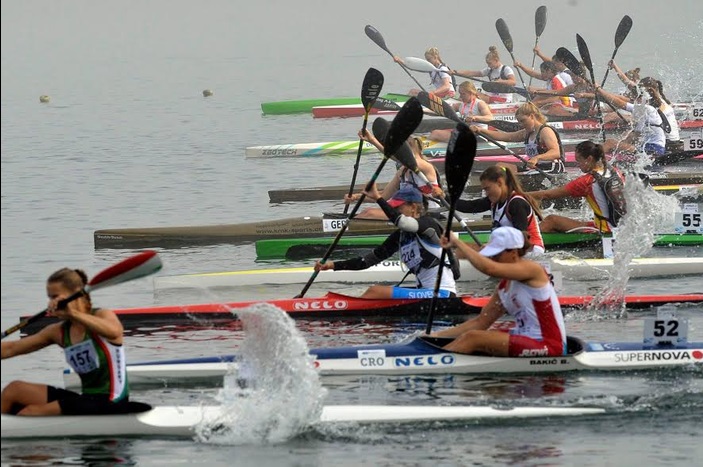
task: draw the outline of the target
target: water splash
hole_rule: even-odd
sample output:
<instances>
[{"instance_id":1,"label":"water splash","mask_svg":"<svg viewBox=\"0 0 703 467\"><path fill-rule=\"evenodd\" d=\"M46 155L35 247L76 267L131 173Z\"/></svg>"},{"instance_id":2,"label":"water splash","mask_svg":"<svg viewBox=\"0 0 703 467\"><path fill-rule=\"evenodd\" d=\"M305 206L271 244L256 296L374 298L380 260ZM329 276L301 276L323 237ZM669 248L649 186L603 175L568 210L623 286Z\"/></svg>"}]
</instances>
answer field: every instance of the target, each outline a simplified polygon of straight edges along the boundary
<instances>
[{"instance_id":1,"label":"water splash","mask_svg":"<svg viewBox=\"0 0 703 467\"><path fill-rule=\"evenodd\" d=\"M626 317L624 298L630 275L629 266L633 259L645 255L651 248L654 242L656 232L671 230L674 213L678 206L677 199L660 194L644 184L637 175L626 173L625 196L628 208L627 214L621 219L616 236L612 272L604 288L596 295L587 310L573 314L577 320L610 319L618 319Z\"/></svg>"},{"instance_id":2,"label":"water splash","mask_svg":"<svg viewBox=\"0 0 703 467\"><path fill-rule=\"evenodd\" d=\"M296 329L294 321L280 309L268 304L258 304L249 308L236 311L246 333L240 349L238 367L225 378L224 386L216 398L222 405L222 416L215 420L207 420L196 429L197 439L203 442L232 445L249 444L271 444L284 442L307 430L319 420L326 392L313 365L314 359L310 354L306 342Z\"/></svg>"}]
</instances>

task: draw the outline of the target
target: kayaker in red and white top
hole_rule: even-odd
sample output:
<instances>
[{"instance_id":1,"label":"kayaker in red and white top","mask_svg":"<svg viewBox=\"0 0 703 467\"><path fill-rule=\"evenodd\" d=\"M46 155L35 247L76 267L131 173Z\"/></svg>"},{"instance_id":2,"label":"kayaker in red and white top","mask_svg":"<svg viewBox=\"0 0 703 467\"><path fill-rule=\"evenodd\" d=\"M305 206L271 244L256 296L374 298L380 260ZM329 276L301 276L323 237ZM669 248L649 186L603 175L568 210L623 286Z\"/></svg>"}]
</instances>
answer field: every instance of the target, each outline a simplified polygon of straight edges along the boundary
<instances>
[{"instance_id":1,"label":"kayaker in red and white top","mask_svg":"<svg viewBox=\"0 0 703 467\"><path fill-rule=\"evenodd\" d=\"M487 67L480 70L450 70L450 73L454 75L467 78L486 77L492 82L500 83L510 86L515 86L517 82L514 72L511 67L503 64L500 60L497 47L491 45L485 59ZM511 93L499 93L483 92L478 94L479 98L487 103L511 103L513 98Z\"/></svg>"},{"instance_id":2,"label":"kayaker in red and white top","mask_svg":"<svg viewBox=\"0 0 703 467\"><path fill-rule=\"evenodd\" d=\"M456 204L456 211L467 213L477 213L491 211L493 224L493 228L509 226L528 233L530 243L534 246L530 254L534 256L542 255L545 251L544 243L539 226L539 222L542 218L538 203L524 191L518 178L509 170L501 166L491 166L484 170L480 176L481 187L486 194L483 198L472 200L459 199Z\"/></svg>"},{"instance_id":3,"label":"kayaker in red and white top","mask_svg":"<svg viewBox=\"0 0 703 467\"><path fill-rule=\"evenodd\" d=\"M540 64L541 75L543 80L547 82L546 88L530 87L527 90L537 96L531 101L546 115L566 116L573 115L578 111L578 104L575 98L568 95L551 95L541 94L541 91L560 91L565 89L574 84L573 79L570 74L565 71L560 73L556 66L555 61L550 61Z\"/></svg>"},{"instance_id":4,"label":"kayaker in red and white top","mask_svg":"<svg viewBox=\"0 0 703 467\"><path fill-rule=\"evenodd\" d=\"M602 178L619 177L622 182L625 178L615 169L606 163L604 150L602 145L589 141L583 141L575 147L575 160L579 168L585 174L560 187L538 191L528 192L532 197L540 200L566 197L585 198L594 213L593 221L584 221L558 215L549 215L540 223L541 232L565 232L584 227L597 229L604 233L610 233L617 225L615 213L610 210L617 208L623 210L623 205L615 206L608 200L608 196L595 177L594 173L600 174Z\"/></svg>"},{"instance_id":5,"label":"kayaker in red and white top","mask_svg":"<svg viewBox=\"0 0 703 467\"><path fill-rule=\"evenodd\" d=\"M448 66L444 64L437 47L431 47L426 50L424 55L426 60L436 67L440 71L434 71L430 72L431 84L434 88L431 92L435 95L442 98L453 98L456 92ZM422 90L418 89L412 89L407 93L412 96L415 96ZM400 64L404 64L403 59L395 55L393 60Z\"/></svg>"},{"instance_id":6,"label":"kayaker in red and white top","mask_svg":"<svg viewBox=\"0 0 703 467\"><path fill-rule=\"evenodd\" d=\"M461 119L468 124L473 125L477 125L488 128L484 124L494 119L492 112L488 104L478 98L478 92L474 84L469 81L464 81L459 86L459 90L460 102L451 104L455 111L457 111ZM435 141L448 142L451 135L452 129L439 129L433 130L430 134L430 139Z\"/></svg>"},{"instance_id":7,"label":"kayaker in red and white top","mask_svg":"<svg viewBox=\"0 0 703 467\"><path fill-rule=\"evenodd\" d=\"M16 341L2 342L1 358L5 359L34 352L53 344L63 347L67 363L81 376L81 394L44 384L21 381L12 381L2 391L2 413L31 416L50 415L87 415L110 414L133 412L136 405L142 404L129 402L129 391L123 342L123 327L117 315L111 310L92 307L90 297L87 293L65 304L60 301L84 289L87 283L87 275L81 270L64 268L57 271L48 278L46 288L49 299L48 315L59 318L61 322L49 325L37 333Z\"/></svg>"},{"instance_id":8,"label":"kayaker in red and white top","mask_svg":"<svg viewBox=\"0 0 703 467\"><path fill-rule=\"evenodd\" d=\"M476 269L490 276L502 279L496 288L490 300L478 316L454 327L434 333L437 337L454 337L455 339L443 348L454 352L470 354L477 353L506 357L558 356L566 354L566 332L562 313L557 295L546 270L539 263L523 258L531 246L524 233L512 227L500 227L492 232L489 241L480 251L476 251L452 234L449 241L443 235L441 244L444 248L455 247L466 257ZM506 313L515 318L516 326L508 332L489 330L490 326Z\"/></svg>"}]
</instances>

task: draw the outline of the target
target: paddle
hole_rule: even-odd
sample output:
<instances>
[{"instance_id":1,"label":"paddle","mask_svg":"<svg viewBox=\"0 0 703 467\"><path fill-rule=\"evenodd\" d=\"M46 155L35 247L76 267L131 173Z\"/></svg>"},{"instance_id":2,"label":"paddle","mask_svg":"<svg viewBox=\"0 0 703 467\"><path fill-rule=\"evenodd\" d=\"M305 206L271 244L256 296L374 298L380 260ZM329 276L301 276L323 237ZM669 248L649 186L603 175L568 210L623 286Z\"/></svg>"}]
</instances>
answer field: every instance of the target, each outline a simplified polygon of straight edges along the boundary
<instances>
[{"instance_id":1,"label":"paddle","mask_svg":"<svg viewBox=\"0 0 703 467\"><path fill-rule=\"evenodd\" d=\"M575 74L585 80L589 81L585 74L583 68L577 58L567 49L563 47L559 47L556 52L556 55L563 64ZM609 106L625 123L629 123L619 112L613 105L606 101ZM588 57L590 60L590 53ZM601 129L602 127L602 120L601 122Z\"/></svg>"},{"instance_id":2,"label":"paddle","mask_svg":"<svg viewBox=\"0 0 703 467\"><path fill-rule=\"evenodd\" d=\"M487 92L498 93L516 93L526 98L529 94L528 90L524 88L512 86L503 83L493 82L487 82L482 85L482 89Z\"/></svg>"},{"instance_id":3,"label":"paddle","mask_svg":"<svg viewBox=\"0 0 703 467\"><path fill-rule=\"evenodd\" d=\"M591 83L595 83L595 79L592 61L588 47L584 39L577 33L576 37L579 53L585 66L588 70L591 78ZM598 118L600 129L600 135L603 142L606 140L606 134L603 119L602 111L597 91L595 94L595 102L597 109Z\"/></svg>"},{"instance_id":4,"label":"paddle","mask_svg":"<svg viewBox=\"0 0 703 467\"><path fill-rule=\"evenodd\" d=\"M432 72L439 72L440 70L432 64L426 60L414 57L407 57L403 59L404 64L405 62L406 67L414 71L431 73ZM485 83L491 83L488 81L472 77L462 75L458 75L478 82Z\"/></svg>"},{"instance_id":5,"label":"paddle","mask_svg":"<svg viewBox=\"0 0 703 467\"><path fill-rule=\"evenodd\" d=\"M160 259L155 251L147 250L124 260L98 273L83 289L60 301L57 306L62 307L74 300L92 291L133 280L153 273L161 269L162 265ZM49 309L45 309L40 312L9 328L2 333L2 339L36 321L48 313Z\"/></svg>"},{"instance_id":6,"label":"paddle","mask_svg":"<svg viewBox=\"0 0 703 467\"><path fill-rule=\"evenodd\" d=\"M435 112L456 122L463 126L469 127L456 113L450 104L433 95L421 92L418 95L418 101ZM508 148L489 136L478 134L479 137L494 144L509 153L522 162L524 167L528 167L524 159ZM551 180L554 177L536 166L535 169ZM479 246L480 244L476 238L472 233L472 236ZM491 124L499 121L492 121ZM520 126L516 123L519 130ZM445 167L445 173L448 171ZM507 123L514 123L512 122L504 122ZM425 101L430 101L426 103Z\"/></svg>"},{"instance_id":7,"label":"paddle","mask_svg":"<svg viewBox=\"0 0 703 467\"><path fill-rule=\"evenodd\" d=\"M378 97L382 88L384 82L384 78L381 72L372 67L368 69L363 81L361 92L361 100L365 110L364 117L361 130L362 134L366 130L369 114L373 105ZM354 189L358 172L361 155L363 148L364 140L360 137L358 148L353 174L349 189L349 197L353 194ZM346 203L343 213L346 214L350 205Z\"/></svg>"},{"instance_id":8,"label":"paddle","mask_svg":"<svg viewBox=\"0 0 703 467\"><path fill-rule=\"evenodd\" d=\"M626 14L621 20L618 26L616 31L614 40L615 46L613 53L611 57L611 62L615 57L619 48L622 44L627 36L633 24L632 19ZM606 81L609 73L610 67L608 67L601 83L601 87L604 87Z\"/></svg>"},{"instance_id":9,"label":"paddle","mask_svg":"<svg viewBox=\"0 0 703 467\"><path fill-rule=\"evenodd\" d=\"M423 113L421 104L413 97L406 102L389 126L387 121L382 118L376 118L371 128L374 134L384 144L384 156L382 160L366 186L365 191L370 190L377 179L390 156L395 155L396 160L405 165L414 163L414 156L406 141L409 136L414 132L422 119ZM366 197L362 194L349 215L348 221L344 224L320 261L323 265L329 258L347 229L349 222L353 219ZM295 298L302 298L308 290L320 272L315 270L301 291Z\"/></svg>"},{"instance_id":10,"label":"paddle","mask_svg":"<svg viewBox=\"0 0 703 467\"><path fill-rule=\"evenodd\" d=\"M471 171L476 154L477 142L474 134L466 125L458 124L452 134L448 143L445 164L445 174L451 201L448 219L444 234L447 240L450 238L452 218L455 212L457 202L461 196ZM437 303L438 296L447 253L447 249L442 249L434 290L427 319L426 334L430 334Z\"/></svg>"},{"instance_id":11,"label":"paddle","mask_svg":"<svg viewBox=\"0 0 703 467\"><path fill-rule=\"evenodd\" d=\"M393 53L389 50L381 33L374 27L370 25L365 25L365 32L368 37L382 49L388 53L391 57L395 57ZM420 89L424 89L422 86L408 70L406 66L400 63L399 64L408 75L413 79Z\"/></svg>"},{"instance_id":12,"label":"paddle","mask_svg":"<svg viewBox=\"0 0 703 467\"><path fill-rule=\"evenodd\" d=\"M373 103L371 107L380 110L398 111L402 108L397 103L391 100L381 97L377 97Z\"/></svg>"},{"instance_id":13,"label":"paddle","mask_svg":"<svg viewBox=\"0 0 703 467\"><path fill-rule=\"evenodd\" d=\"M544 30L546 26L547 16L547 10L546 6L541 6L536 9L535 15L535 24L536 38L534 48L536 48L538 44L540 37ZM533 51L533 58L531 67L534 69L536 56L536 52ZM532 76L530 76L528 86L531 86Z\"/></svg>"},{"instance_id":14,"label":"paddle","mask_svg":"<svg viewBox=\"0 0 703 467\"><path fill-rule=\"evenodd\" d=\"M515 59L513 53L513 42L507 25L505 21L500 17L496 22L496 28L499 35L504 45L508 51L514 63ZM521 81L524 88L526 88L523 77L519 68L516 68ZM527 101L531 101L529 94L526 97Z\"/></svg>"},{"instance_id":15,"label":"paddle","mask_svg":"<svg viewBox=\"0 0 703 467\"><path fill-rule=\"evenodd\" d=\"M496 129L507 132L513 132L518 131L523 128L519 123L507 120L491 120L486 124Z\"/></svg>"}]
</instances>

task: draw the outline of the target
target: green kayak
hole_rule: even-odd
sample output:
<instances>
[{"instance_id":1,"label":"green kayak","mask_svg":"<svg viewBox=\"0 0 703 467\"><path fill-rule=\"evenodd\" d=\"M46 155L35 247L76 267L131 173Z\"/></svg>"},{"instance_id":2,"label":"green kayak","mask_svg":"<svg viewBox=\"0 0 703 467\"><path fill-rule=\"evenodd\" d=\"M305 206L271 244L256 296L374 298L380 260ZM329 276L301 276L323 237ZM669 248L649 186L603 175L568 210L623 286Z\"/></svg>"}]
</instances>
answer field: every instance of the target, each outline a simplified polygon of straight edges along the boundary
<instances>
[{"instance_id":1,"label":"green kayak","mask_svg":"<svg viewBox=\"0 0 703 467\"><path fill-rule=\"evenodd\" d=\"M261 104L262 113L266 115L280 115L285 114L308 113L312 112L312 108L317 106L361 104L361 97L351 97L347 98L325 98L317 99L295 100L267 102ZM384 98L396 102L402 102L408 99L408 95L393 93L389 93L382 96Z\"/></svg>"},{"instance_id":2,"label":"green kayak","mask_svg":"<svg viewBox=\"0 0 703 467\"><path fill-rule=\"evenodd\" d=\"M256 241L255 246L257 259L292 259L297 260L321 257L334 239L327 237L317 238L300 238L268 239ZM600 240L600 235L596 233L544 233L543 238L547 247L581 246L598 244ZM386 239L388 235L359 235L342 237L337 245L336 250L373 248L379 245ZM682 246L703 245L703 235L692 233L684 234L658 234L655 240L654 246ZM475 231L476 235L482 243L487 243L490 234L488 231ZM466 233L461 233L460 238L465 241L472 242L471 237Z\"/></svg>"}]
</instances>

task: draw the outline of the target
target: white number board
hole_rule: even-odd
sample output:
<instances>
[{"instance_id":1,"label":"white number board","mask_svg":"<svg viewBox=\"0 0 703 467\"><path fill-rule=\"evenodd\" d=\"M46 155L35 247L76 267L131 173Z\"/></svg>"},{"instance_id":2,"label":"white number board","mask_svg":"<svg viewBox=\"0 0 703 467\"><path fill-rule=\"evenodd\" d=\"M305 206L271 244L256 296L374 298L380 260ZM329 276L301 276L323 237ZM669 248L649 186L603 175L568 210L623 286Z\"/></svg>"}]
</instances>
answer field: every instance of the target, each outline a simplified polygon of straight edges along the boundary
<instances>
[{"instance_id":1,"label":"white number board","mask_svg":"<svg viewBox=\"0 0 703 467\"><path fill-rule=\"evenodd\" d=\"M703 104L699 103L695 104L694 104L690 110L690 118L693 120L703 120Z\"/></svg>"},{"instance_id":2,"label":"white number board","mask_svg":"<svg viewBox=\"0 0 703 467\"><path fill-rule=\"evenodd\" d=\"M694 132L684 139L685 146L685 150L690 151L703 150L703 131L698 132Z\"/></svg>"},{"instance_id":3,"label":"white number board","mask_svg":"<svg viewBox=\"0 0 703 467\"><path fill-rule=\"evenodd\" d=\"M654 317L646 318L644 322L644 339L643 341L645 345L685 345L687 342L688 324L688 320L678 318L670 311L666 311L660 310L655 319Z\"/></svg>"},{"instance_id":4,"label":"white number board","mask_svg":"<svg viewBox=\"0 0 703 467\"><path fill-rule=\"evenodd\" d=\"M674 231L677 233L687 233L685 232L703 233L703 205L694 203L684 203L681 211L675 213L674 222Z\"/></svg>"}]
</instances>

